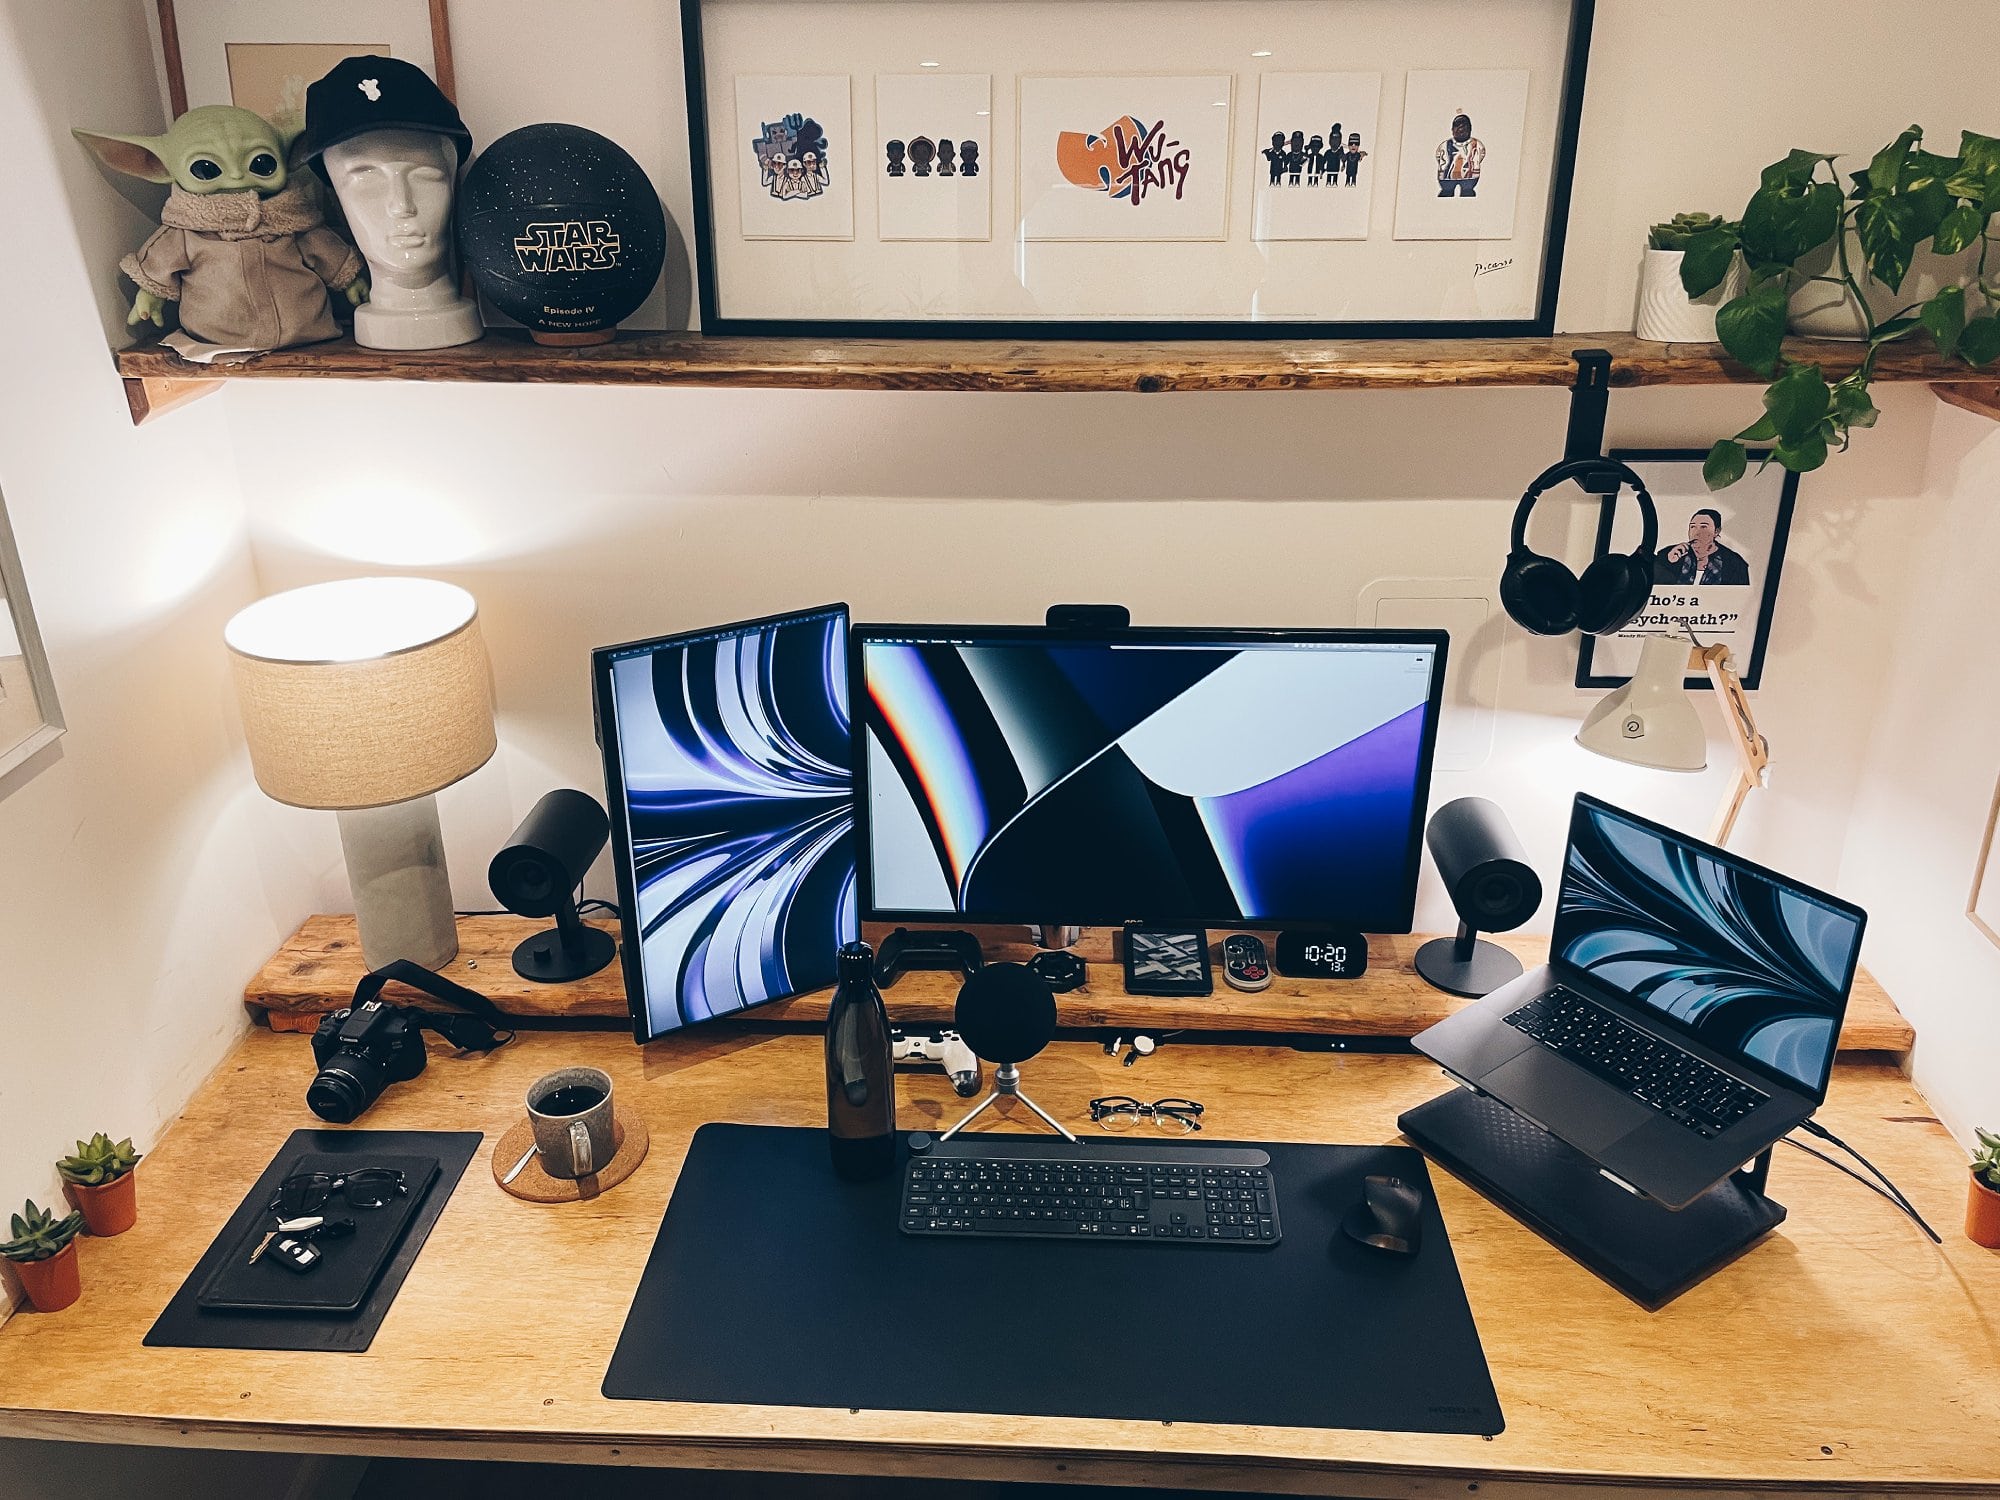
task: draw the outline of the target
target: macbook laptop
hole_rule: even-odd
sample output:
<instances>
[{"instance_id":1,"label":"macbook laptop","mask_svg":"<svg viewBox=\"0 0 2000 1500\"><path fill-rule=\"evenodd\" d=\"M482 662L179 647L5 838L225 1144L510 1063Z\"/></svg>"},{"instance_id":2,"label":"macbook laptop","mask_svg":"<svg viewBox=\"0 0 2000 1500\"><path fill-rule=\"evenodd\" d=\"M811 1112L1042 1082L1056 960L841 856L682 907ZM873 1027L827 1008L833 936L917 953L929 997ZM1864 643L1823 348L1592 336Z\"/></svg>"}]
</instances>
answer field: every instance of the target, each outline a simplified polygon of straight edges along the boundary
<instances>
[{"instance_id":1,"label":"macbook laptop","mask_svg":"<svg viewBox=\"0 0 2000 1500\"><path fill-rule=\"evenodd\" d=\"M1822 1104L1857 961L1866 916L1859 908L1726 852L1581 794L1575 802L1548 962L1416 1036L1412 1045L1464 1084L1501 1102L1596 1161L1613 1180L1671 1207L1681 1208L1798 1125Z\"/></svg>"}]
</instances>

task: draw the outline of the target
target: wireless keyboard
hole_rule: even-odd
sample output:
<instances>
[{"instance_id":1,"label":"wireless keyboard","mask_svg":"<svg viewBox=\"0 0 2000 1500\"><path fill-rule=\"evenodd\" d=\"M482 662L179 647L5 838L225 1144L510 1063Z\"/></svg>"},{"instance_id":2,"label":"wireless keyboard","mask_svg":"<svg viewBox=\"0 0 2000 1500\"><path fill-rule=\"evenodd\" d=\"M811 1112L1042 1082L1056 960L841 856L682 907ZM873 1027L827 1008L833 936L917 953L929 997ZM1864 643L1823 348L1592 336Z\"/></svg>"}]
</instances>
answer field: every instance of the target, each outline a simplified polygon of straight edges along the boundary
<instances>
[{"instance_id":1,"label":"wireless keyboard","mask_svg":"<svg viewBox=\"0 0 2000 1500\"><path fill-rule=\"evenodd\" d=\"M1281 1240L1276 1186L1266 1151L1250 1148L1088 1141L1080 1144L1018 1136L959 1136L911 1159L905 1174L900 1228L910 1235L1079 1239L1268 1248Z\"/></svg>"},{"instance_id":2,"label":"wireless keyboard","mask_svg":"<svg viewBox=\"0 0 2000 1500\"><path fill-rule=\"evenodd\" d=\"M1506 1022L1705 1138L1714 1138L1769 1097L1685 1050L1655 1038L1604 1007L1559 985L1504 1017Z\"/></svg>"}]
</instances>

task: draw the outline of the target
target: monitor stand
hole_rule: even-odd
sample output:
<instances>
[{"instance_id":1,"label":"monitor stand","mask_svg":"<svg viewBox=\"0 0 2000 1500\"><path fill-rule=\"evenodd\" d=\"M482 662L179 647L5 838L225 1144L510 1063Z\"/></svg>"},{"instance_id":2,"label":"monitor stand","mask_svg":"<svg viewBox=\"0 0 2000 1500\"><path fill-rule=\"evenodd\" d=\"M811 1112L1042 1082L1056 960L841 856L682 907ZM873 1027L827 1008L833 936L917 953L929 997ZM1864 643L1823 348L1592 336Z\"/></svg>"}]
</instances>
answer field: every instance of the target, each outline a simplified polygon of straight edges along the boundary
<instances>
[{"instance_id":1,"label":"monitor stand","mask_svg":"<svg viewBox=\"0 0 2000 1500\"><path fill-rule=\"evenodd\" d=\"M1026 967L1044 981L1054 993L1065 993L1082 987L1087 977L1086 964L1073 950L1081 934L1081 927L1061 924L1044 923L1030 928L1030 937L1040 950L1028 960Z\"/></svg>"},{"instance_id":2,"label":"monitor stand","mask_svg":"<svg viewBox=\"0 0 2000 1500\"><path fill-rule=\"evenodd\" d=\"M1655 1311L1750 1249L1787 1216L1785 1208L1764 1194L1771 1149L1678 1212L1609 1181L1592 1160L1488 1096L1459 1088L1407 1112L1397 1122L1406 1137L1431 1157L1640 1305Z\"/></svg>"}]
</instances>

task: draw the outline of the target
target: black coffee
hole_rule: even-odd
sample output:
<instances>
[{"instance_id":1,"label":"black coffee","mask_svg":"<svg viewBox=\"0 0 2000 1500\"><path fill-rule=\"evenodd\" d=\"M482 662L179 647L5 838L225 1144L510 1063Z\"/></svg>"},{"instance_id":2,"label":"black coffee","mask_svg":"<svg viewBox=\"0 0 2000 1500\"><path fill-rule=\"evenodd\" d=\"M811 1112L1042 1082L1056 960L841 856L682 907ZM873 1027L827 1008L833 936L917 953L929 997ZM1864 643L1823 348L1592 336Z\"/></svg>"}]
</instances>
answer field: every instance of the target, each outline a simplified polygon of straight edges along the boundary
<instances>
[{"instance_id":1,"label":"black coffee","mask_svg":"<svg viewBox=\"0 0 2000 1500\"><path fill-rule=\"evenodd\" d=\"M568 1116L581 1114L601 1103L606 1097L605 1091L588 1084L567 1085L552 1091L536 1103L538 1113L550 1116Z\"/></svg>"}]
</instances>

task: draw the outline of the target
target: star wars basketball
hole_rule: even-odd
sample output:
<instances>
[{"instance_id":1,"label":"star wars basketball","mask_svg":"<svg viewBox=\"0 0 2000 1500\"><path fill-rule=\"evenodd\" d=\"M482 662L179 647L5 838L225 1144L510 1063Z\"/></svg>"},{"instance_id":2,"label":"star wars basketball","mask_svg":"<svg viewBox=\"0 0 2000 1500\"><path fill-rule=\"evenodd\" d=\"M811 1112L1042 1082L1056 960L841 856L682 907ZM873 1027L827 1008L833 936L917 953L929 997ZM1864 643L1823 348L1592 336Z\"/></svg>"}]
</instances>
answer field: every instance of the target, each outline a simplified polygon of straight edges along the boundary
<instances>
[{"instance_id":1,"label":"star wars basketball","mask_svg":"<svg viewBox=\"0 0 2000 1500\"><path fill-rule=\"evenodd\" d=\"M497 140L472 163L460 196L459 230L463 259L480 291L496 307L523 324L540 344L588 344L612 340L618 323L638 309L660 274L665 259L666 225L659 197L638 163L616 143L584 127L542 123L518 129Z\"/></svg>"}]
</instances>

